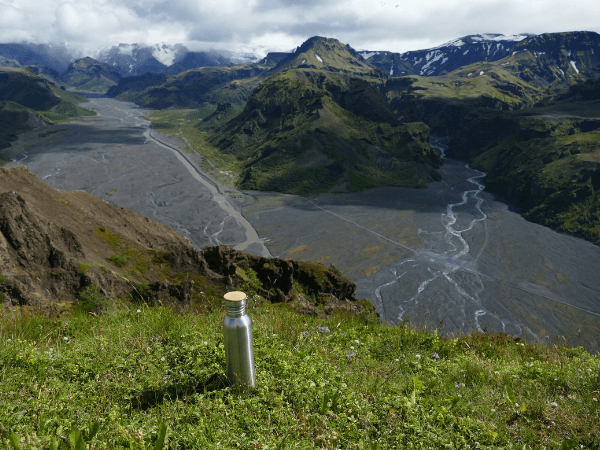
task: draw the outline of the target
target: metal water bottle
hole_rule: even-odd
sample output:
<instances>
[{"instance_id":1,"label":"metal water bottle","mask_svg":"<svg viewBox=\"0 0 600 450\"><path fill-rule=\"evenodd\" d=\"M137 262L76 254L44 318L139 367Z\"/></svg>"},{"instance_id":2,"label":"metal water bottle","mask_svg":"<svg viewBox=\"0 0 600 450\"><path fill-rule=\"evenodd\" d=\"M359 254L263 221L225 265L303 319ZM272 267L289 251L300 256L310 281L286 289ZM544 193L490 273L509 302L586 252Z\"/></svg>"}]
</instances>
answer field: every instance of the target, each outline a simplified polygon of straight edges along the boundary
<instances>
[{"instance_id":1,"label":"metal water bottle","mask_svg":"<svg viewBox=\"0 0 600 450\"><path fill-rule=\"evenodd\" d=\"M230 381L234 384L239 384L254 387L256 383L255 374L253 345L252 322L250 318L246 313L246 294L238 291L233 291L224 295L223 305L226 308L227 314L223 321L223 327L225 354L227 365L227 374Z\"/></svg>"}]
</instances>

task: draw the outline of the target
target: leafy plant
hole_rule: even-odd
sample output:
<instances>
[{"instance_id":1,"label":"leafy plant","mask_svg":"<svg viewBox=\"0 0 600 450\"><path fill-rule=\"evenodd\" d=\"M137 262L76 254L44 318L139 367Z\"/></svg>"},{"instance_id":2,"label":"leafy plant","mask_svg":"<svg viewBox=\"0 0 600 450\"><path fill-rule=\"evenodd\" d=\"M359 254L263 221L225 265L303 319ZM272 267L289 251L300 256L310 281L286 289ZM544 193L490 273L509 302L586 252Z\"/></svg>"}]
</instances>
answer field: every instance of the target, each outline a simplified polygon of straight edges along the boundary
<instances>
[{"instance_id":1,"label":"leafy plant","mask_svg":"<svg viewBox=\"0 0 600 450\"><path fill-rule=\"evenodd\" d=\"M117 255L113 255L108 258L108 260L116 266L120 268L122 268L131 260L131 256L130 256L125 253L121 253Z\"/></svg>"}]
</instances>

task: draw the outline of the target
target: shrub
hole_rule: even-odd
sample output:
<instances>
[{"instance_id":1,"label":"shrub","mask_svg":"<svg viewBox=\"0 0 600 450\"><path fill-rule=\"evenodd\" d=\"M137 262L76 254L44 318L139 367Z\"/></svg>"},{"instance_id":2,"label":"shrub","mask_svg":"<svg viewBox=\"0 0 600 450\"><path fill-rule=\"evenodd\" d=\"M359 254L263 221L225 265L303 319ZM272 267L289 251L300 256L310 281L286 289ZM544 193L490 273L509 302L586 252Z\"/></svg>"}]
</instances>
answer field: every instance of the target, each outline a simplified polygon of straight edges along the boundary
<instances>
[{"instance_id":1,"label":"shrub","mask_svg":"<svg viewBox=\"0 0 600 450\"><path fill-rule=\"evenodd\" d=\"M121 254L109 256L108 260L117 267L122 268L130 261L131 258L132 257L124 253L119 253Z\"/></svg>"}]
</instances>

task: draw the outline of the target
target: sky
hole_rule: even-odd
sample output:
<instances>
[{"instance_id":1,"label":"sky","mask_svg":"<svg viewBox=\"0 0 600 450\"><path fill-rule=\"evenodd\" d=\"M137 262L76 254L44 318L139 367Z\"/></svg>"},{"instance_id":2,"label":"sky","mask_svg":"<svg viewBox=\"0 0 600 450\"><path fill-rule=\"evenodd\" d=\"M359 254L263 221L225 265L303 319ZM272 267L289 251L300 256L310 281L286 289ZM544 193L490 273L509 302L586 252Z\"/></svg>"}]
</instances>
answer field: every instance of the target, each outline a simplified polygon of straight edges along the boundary
<instances>
[{"instance_id":1,"label":"sky","mask_svg":"<svg viewBox=\"0 0 600 450\"><path fill-rule=\"evenodd\" d=\"M316 35L335 38L357 50L383 50L401 52L435 47L453 39L471 34L488 33L514 34L571 31L600 31L600 3L596 0L437 0L383 0L135 0L0 0L0 42L66 43L69 47L79 49L86 55L93 56L101 49L122 43L169 44L182 43L192 50L223 49L261 53L268 51L291 51L308 38Z\"/></svg>"}]
</instances>

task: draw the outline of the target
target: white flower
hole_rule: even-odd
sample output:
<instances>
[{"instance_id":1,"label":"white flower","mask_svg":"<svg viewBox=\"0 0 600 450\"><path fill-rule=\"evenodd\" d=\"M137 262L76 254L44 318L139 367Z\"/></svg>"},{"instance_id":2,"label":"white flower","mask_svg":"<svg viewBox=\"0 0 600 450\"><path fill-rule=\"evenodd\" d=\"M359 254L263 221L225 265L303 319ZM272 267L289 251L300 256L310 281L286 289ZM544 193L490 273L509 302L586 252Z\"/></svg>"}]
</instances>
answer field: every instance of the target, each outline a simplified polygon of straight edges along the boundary
<instances>
[{"instance_id":1,"label":"white flower","mask_svg":"<svg viewBox=\"0 0 600 450\"><path fill-rule=\"evenodd\" d=\"M360 344L359 340L357 339L353 341L357 344Z\"/></svg>"},{"instance_id":2,"label":"white flower","mask_svg":"<svg viewBox=\"0 0 600 450\"><path fill-rule=\"evenodd\" d=\"M551 401L550 406L554 407L558 407L558 403L556 402L552 402Z\"/></svg>"},{"instance_id":3,"label":"white flower","mask_svg":"<svg viewBox=\"0 0 600 450\"><path fill-rule=\"evenodd\" d=\"M592 401L598 402L598 399L595 397L591 398L594 400Z\"/></svg>"},{"instance_id":4,"label":"white flower","mask_svg":"<svg viewBox=\"0 0 600 450\"><path fill-rule=\"evenodd\" d=\"M138 308L137 313L141 313L141 310L139 309Z\"/></svg>"},{"instance_id":5,"label":"white flower","mask_svg":"<svg viewBox=\"0 0 600 450\"><path fill-rule=\"evenodd\" d=\"M354 346L350 346L350 349L353 350L354 350Z\"/></svg>"},{"instance_id":6,"label":"white flower","mask_svg":"<svg viewBox=\"0 0 600 450\"><path fill-rule=\"evenodd\" d=\"M161 357L161 359L159 360L164 361L165 359L165 357Z\"/></svg>"},{"instance_id":7,"label":"white flower","mask_svg":"<svg viewBox=\"0 0 600 450\"><path fill-rule=\"evenodd\" d=\"M417 358L421 358L421 354L418 353L415 355Z\"/></svg>"},{"instance_id":8,"label":"white flower","mask_svg":"<svg viewBox=\"0 0 600 450\"><path fill-rule=\"evenodd\" d=\"M394 361L399 362L399 359L397 358L394 359L396 360Z\"/></svg>"},{"instance_id":9,"label":"white flower","mask_svg":"<svg viewBox=\"0 0 600 450\"><path fill-rule=\"evenodd\" d=\"M70 340L69 339L66 335L63 339L66 341Z\"/></svg>"},{"instance_id":10,"label":"white flower","mask_svg":"<svg viewBox=\"0 0 600 450\"><path fill-rule=\"evenodd\" d=\"M208 342L204 341L203 344L204 345L208 345Z\"/></svg>"},{"instance_id":11,"label":"white flower","mask_svg":"<svg viewBox=\"0 0 600 450\"><path fill-rule=\"evenodd\" d=\"M7 342L11 342L13 340L9 338L7 341Z\"/></svg>"}]
</instances>

